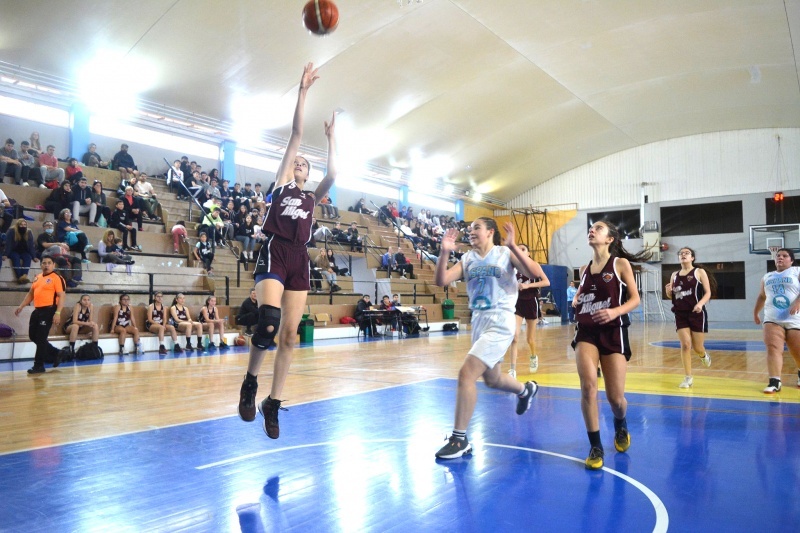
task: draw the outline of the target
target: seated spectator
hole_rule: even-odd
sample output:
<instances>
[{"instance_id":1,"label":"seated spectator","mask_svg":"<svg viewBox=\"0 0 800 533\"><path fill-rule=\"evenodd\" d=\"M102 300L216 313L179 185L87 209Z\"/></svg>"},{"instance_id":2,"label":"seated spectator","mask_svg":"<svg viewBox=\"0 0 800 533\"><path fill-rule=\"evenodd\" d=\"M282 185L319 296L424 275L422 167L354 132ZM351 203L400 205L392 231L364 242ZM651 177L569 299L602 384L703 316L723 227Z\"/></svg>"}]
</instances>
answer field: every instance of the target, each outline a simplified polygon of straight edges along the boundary
<instances>
[{"instance_id":1,"label":"seated spectator","mask_svg":"<svg viewBox=\"0 0 800 533\"><path fill-rule=\"evenodd\" d=\"M81 160L82 164L86 166L100 168L107 168L108 164L96 151L96 144L92 143L88 147L88 151L84 154Z\"/></svg>"},{"instance_id":2,"label":"seated spectator","mask_svg":"<svg viewBox=\"0 0 800 533\"><path fill-rule=\"evenodd\" d=\"M405 219L410 227L411 223L415 220L414 212L413 211L413 207L409 206L408 207L406 212Z\"/></svg>"},{"instance_id":3,"label":"seated spectator","mask_svg":"<svg viewBox=\"0 0 800 533\"><path fill-rule=\"evenodd\" d=\"M396 308L402 306L401 300L399 294L393 294L392 301L392 305Z\"/></svg>"},{"instance_id":4,"label":"seated spectator","mask_svg":"<svg viewBox=\"0 0 800 533\"><path fill-rule=\"evenodd\" d=\"M214 251L212 246L208 239L206 232L201 232L199 236L199 242L195 245L194 254L196 260L202 263L203 267L206 271L207 275L212 276L213 272L212 264L214 257Z\"/></svg>"},{"instance_id":5,"label":"seated spectator","mask_svg":"<svg viewBox=\"0 0 800 533\"><path fill-rule=\"evenodd\" d=\"M357 227L356 222L352 222L350 226L347 231L348 236L350 244L350 251L362 252L362 237L360 237Z\"/></svg>"},{"instance_id":6,"label":"seated spectator","mask_svg":"<svg viewBox=\"0 0 800 533\"><path fill-rule=\"evenodd\" d=\"M230 199L230 189L228 180L222 180L218 188L220 196L222 202L226 204Z\"/></svg>"},{"instance_id":7,"label":"seated spectator","mask_svg":"<svg viewBox=\"0 0 800 533\"><path fill-rule=\"evenodd\" d=\"M17 152L14 148L15 142L10 138L6 140L4 147L0 151L0 181L2 181L5 176L13 177L13 183L20 185L22 184L22 166Z\"/></svg>"},{"instance_id":8,"label":"seated spectator","mask_svg":"<svg viewBox=\"0 0 800 533\"><path fill-rule=\"evenodd\" d=\"M93 248L83 231L79 229L77 222L72 217L72 212L68 209L63 209L59 214L56 224L56 237L57 241L66 243L71 251L79 252L83 263L89 263L85 253Z\"/></svg>"},{"instance_id":9,"label":"seated spectator","mask_svg":"<svg viewBox=\"0 0 800 533\"><path fill-rule=\"evenodd\" d=\"M235 239L243 244L242 253L245 259L254 260L253 251L256 241L254 237L255 231L255 224L251 215L248 213L243 224L239 225L236 230Z\"/></svg>"},{"instance_id":10,"label":"seated spectator","mask_svg":"<svg viewBox=\"0 0 800 533\"><path fill-rule=\"evenodd\" d=\"M97 226L108 227L111 216L111 209L107 204L106 194L103 191L102 182L98 180L95 180L92 187L91 196L92 201L96 208L94 220L90 219L89 226Z\"/></svg>"},{"instance_id":11,"label":"seated spectator","mask_svg":"<svg viewBox=\"0 0 800 533\"><path fill-rule=\"evenodd\" d=\"M224 204L219 197L220 213L220 218L222 219L224 227L224 237L226 241L233 241L235 238L235 218L236 212L233 201L229 198Z\"/></svg>"},{"instance_id":12,"label":"seated spectator","mask_svg":"<svg viewBox=\"0 0 800 533\"><path fill-rule=\"evenodd\" d=\"M57 242L55 236L54 223L50 220L43 222L43 231L36 239L36 258L40 259L46 248Z\"/></svg>"},{"instance_id":13,"label":"seated spectator","mask_svg":"<svg viewBox=\"0 0 800 533\"><path fill-rule=\"evenodd\" d=\"M325 243L327 247L327 240L335 240L332 231L326 226L319 224L316 218L312 217L312 237L314 241L319 241Z\"/></svg>"},{"instance_id":14,"label":"seated spectator","mask_svg":"<svg viewBox=\"0 0 800 533\"><path fill-rule=\"evenodd\" d=\"M77 287L82 281L82 270L81 259L73 256L69 253L69 248L67 244L62 242L53 242L46 245L42 252L42 257L46 255L52 258L57 267L56 272L60 274L65 280L68 287L73 288Z\"/></svg>"},{"instance_id":15,"label":"seated spectator","mask_svg":"<svg viewBox=\"0 0 800 533\"><path fill-rule=\"evenodd\" d=\"M265 194L261 191L261 183L254 183L254 193L252 198L252 202L253 206L259 209L266 206L265 198Z\"/></svg>"},{"instance_id":16,"label":"seated spectator","mask_svg":"<svg viewBox=\"0 0 800 533\"><path fill-rule=\"evenodd\" d=\"M42 152L40 141L40 134L34 130L29 137L30 151L34 157L38 157Z\"/></svg>"},{"instance_id":17,"label":"seated spectator","mask_svg":"<svg viewBox=\"0 0 800 533\"><path fill-rule=\"evenodd\" d=\"M115 209L113 212L109 221L108 227L121 231L124 251L134 250L141 251L141 247L137 243L137 230L131 217L125 208L123 199L118 199L115 205ZM130 247L128 244L128 236L130 233Z\"/></svg>"},{"instance_id":18,"label":"seated spectator","mask_svg":"<svg viewBox=\"0 0 800 533\"><path fill-rule=\"evenodd\" d=\"M212 349L217 348L214 342L214 335L216 331L219 335L219 348L222 350L228 348L225 338L224 324L225 320L221 315L216 305L217 298L212 295L207 298L204 305L201 309L198 317L204 331L208 331L208 341L207 349Z\"/></svg>"},{"instance_id":19,"label":"seated spectator","mask_svg":"<svg viewBox=\"0 0 800 533\"><path fill-rule=\"evenodd\" d=\"M11 202L2 190L0 190L0 231L7 231L11 226L11 224L14 218L12 206Z\"/></svg>"},{"instance_id":20,"label":"seated spectator","mask_svg":"<svg viewBox=\"0 0 800 533\"><path fill-rule=\"evenodd\" d=\"M332 205L330 198L327 193L320 201L319 203L322 211L323 217L330 219L340 219L341 217L339 214L338 207Z\"/></svg>"},{"instance_id":21,"label":"seated spectator","mask_svg":"<svg viewBox=\"0 0 800 533\"><path fill-rule=\"evenodd\" d=\"M88 186L86 177L80 176L77 187L73 187L72 198L72 217L74 221L78 221L80 214L88 213L88 219L89 225L93 225L97 214L97 206L92 199L92 190Z\"/></svg>"},{"instance_id":22,"label":"seated spectator","mask_svg":"<svg viewBox=\"0 0 800 533\"><path fill-rule=\"evenodd\" d=\"M73 360L75 357L75 347L78 335L82 334L86 335L91 334L91 342L97 344L99 337L99 326L97 322L93 304L89 295L84 294L75 305L71 317L64 322L63 327L63 331L69 338L69 347Z\"/></svg>"},{"instance_id":23,"label":"seated spectator","mask_svg":"<svg viewBox=\"0 0 800 533\"><path fill-rule=\"evenodd\" d=\"M360 198L356 203L356 204L348 209L349 211L356 212L361 214L365 214L374 215L374 211L369 210L366 206L366 202L365 198Z\"/></svg>"},{"instance_id":24,"label":"seated spectator","mask_svg":"<svg viewBox=\"0 0 800 533\"><path fill-rule=\"evenodd\" d=\"M181 161L176 159L168 170L166 177L166 183L170 191L174 192L179 200L182 199L183 193L183 188L181 184L184 180L184 175L181 166Z\"/></svg>"},{"instance_id":25,"label":"seated spectator","mask_svg":"<svg viewBox=\"0 0 800 533\"><path fill-rule=\"evenodd\" d=\"M9 258L16 277L19 284L31 283L28 275L30 266L32 261L37 262L36 251L34 244L33 234L28 227L28 222L23 219L17 219L9 229L6 235L6 241L3 255Z\"/></svg>"},{"instance_id":26,"label":"seated spectator","mask_svg":"<svg viewBox=\"0 0 800 533\"><path fill-rule=\"evenodd\" d=\"M396 262L394 258L394 248L389 246L387 252L382 255L381 260L381 265L383 269L390 273L392 271L396 269Z\"/></svg>"},{"instance_id":27,"label":"seated spectator","mask_svg":"<svg viewBox=\"0 0 800 533\"><path fill-rule=\"evenodd\" d=\"M119 170L120 174L121 180L128 180L130 176L138 177L139 173L138 169L132 157L128 152L128 145L123 143L119 152L114 155L112 162L112 168Z\"/></svg>"},{"instance_id":28,"label":"seated spectator","mask_svg":"<svg viewBox=\"0 0 800 533\"><path fill-rule=\"evenodd\" d=\"M139 176L134 187L134 192L139 198L144 209L143 217L155 221L160 221L161 219L159 215L161 207L157 199L157 196L151 183L147 181L148 175L142 171Z\"/></svg>"},{"instance_id":29,"label":"seated spectator","mask_svg":"<svg viewBox=\"0 0 800 533\"><path fill-rule=\"evenodd\" d=\"M171 231L173 242L174 254L180 254L180 251L182 243L186 242L187 236L187 232L184 220L178 220L172 228Z\"/></svg>"},{"instance_id":30,"label":"seated spectator","mask_svg":"<svg viewBox=\"0 0 800 533\"><path fill-rule=\"evenodd\" d=\"M330 266L336 274L343 276L348 276L349 272L349 269L344 267L339 267L336 265L334 252L331 248L327 248L325 252L327 256Z\"/></svg>"},{"instance_id":31,"label":"seated spectator","mask_svg":"<svg viewBox=\"0 0 800 533\"><path fill-rule=\"evenodd\" d=\"M201 181L199 172L196 170L188 174L184 173L184 184L189 193L189 194L184 193L181 199L186 200L190 200L200 189L200 185Z\"/></svg>"},{"instance_id":32,"label":"seated spectator","mask_svg":"<svg viewBox=\"0 0 800 533\"><path fill-rule=\"evenodd\" d=\"M365 315L365 311L371 310L370 296L366 294L358 301L354 319L358 322L360 330L364 331L371 336L377 336L378 334L377 329L373 321Z\"/></svg>"},{"instance_id":33,"label":"seated spectator","mask_svg":"<svg viewBox=\"0 0 800 533\"><path fill-rule=\"evenodd\" d=\"M322 292L322 281L323 277L321 273L317 268L313 260L309 259L310 286L313 293Z\"/></svg>"},{"instance_id":34,"label":"seated spectator","mask_svg":"<svg viewBox=\"0 0 800 533\"><path fill-rule=\"evenodd\" d=\"M125 210L128 216L128 220L132 223L135 222L139 231L143 231L143 213L144 209L141 200L134 195L134 190L132 186L127 186L125 190L124 194L121 198ZM135 183L135 176L132 181Z\"/></svg>"},{"instance_id":35,"label":"seated spectator","mask_svg":"<svg viewBox=\"0 0 800 533\"><path fill-rule=\"evenodd\" d=\"M35 156L30 152L29 147L30 146L28 141L24 141L20 143L19 160L21 164L21 185L25 186L29 186L29 181L33 181L41 188L45 188L44 182L38 169Z\"/></svg>"},{"instance_id":36,"label":"seated spectator","mask_svg":"<svg viewBox=\"0 0 800 533\"><path fill-rule=\"evenodd\" d=\"M244 195L239 183L235 183L233 189L230 194L231 199L233 199L235 207L238 211L240 205L245 205L248 211L251 209L250 198Z\"/></svg>"},{"instance_id":37,"label":"seated spectator","mask_svg":"<svg viewBox=\"0 0 800 533\"><path fill-rule=\"evenodd\" d=\"M100 262L108 265L107 270L110 274L114 264L124 265L131 265L135 262L131 256L125 252L122 239L117 237L113 230L107 230L103 237L98 243L98 253L100 258Z\"/></svg>"},{"instance_id":38,"label":"seated spectator","mask_svg":"<svg viewBox=\"0 0 800 533\"><path fill-rule=\"evenodd\" d=\"M57 159L55 155L55 145L48 145L46 152L39 155L39 162L41 175L45 185L50 189L54 189L64 181L65 175L64 169L59 168Z\"/></svg>"},{"instance_id":39,"label":"seated spectator","mask_svg":"<svg viewBox=\"0 0 800 533\"><path fill-rule=\"evenodd\" d=\"M168 310L163 303L163 294L160 290L154 293L154 300L148 307L145 325L147 331L157 335L159 342L159 354L163 355L167 354L167 350L164 344L165 334L169 334L173 342L173 349L174 353L182 353L182 349L178 343L176 330L174 326L170 324L169 314Z\"/></svg>"},{"instance_id":40,"label":"seated spectator","mask_svg":"<svg viewBox=\"0 0 800 533\"><path fill-rule=\"evenodd\" d=\"M73 189L77 185L79 181L83 176L82 169L79 165L77 159L73 158L68 158L68 165L65 171L66 178L73 184Z\"/></svg>"},{"instance_id":41,"label":"seated spectator","mask_svg":"<svg viewBox=\"0 0 800 533\"><path fill-rule=\"evenodd\" d=\"M251 183L246 182L242 191L242 201L246 200L246 204L248 207L248 209L252 209L254 205L253 199L254 195L254 190L253 192Z\"/></svg>"},{"instance_id":42,"label":"seated spectator","mask_svg":"<svg viewBox=\"0 0 800 533\"><path fill-rule=\"evenodd\" d=\"M333 269L324 250L321 250L318 254L315 260L315 266L322 275L327 278L331 292L337 292L342 289L336 283L336 274Z\"/></svg>"},{"instance_id":43,"label":"seated spectator","mask_svg":"<svg viewBox=\"0 0 800 533\"><path fill-rule=\"evenodd\" d=\"M206 233L212 243L216 246L223 246L224 244L225 235L227 232L224 221L220 218L220 211L216 206L212 206L208 213L203 219L202 223L199 230Z\"/></svg>"},{"instance_id":44,"label":"seated spectator","mask_svg":"<svg viewBox=\"0 0 800 533\"><path fill-rule=\"evenodd\" d=\"M186 336L186 351L194 351L191 341L191 336L193 332L196 334L196 343L198 350L202 350L202 324L191 320L188 308L184 306L185 297L182 293L178 293L174 299L172 305L169 310L170 316L177 332Z\"/></svg>"},{"instance_id":45,"label":"seated spectator","mask_svg":"<svg viewBox=\"0 0 800 533\"><path fill-rule=\"evenodd\" d=\"M63 209L71 209L73 205L72 194L72 187L70 181L64 181L61 186L53 189L44 203L45 208L57 218L59 214Z\"/></svg>"},{"instance_id":46,"label":"seated spectator","mask_svg":"<svg viewBox=\"0 0 800 533\"><path fill-rule=\"evenodd\" d=\"M136 324L135 317L130 306L130 295L122 293L120 296L118 304L113 307L112 314L112 319L111 332L118 335L119 349L118 354L121 358L124 354L124 347L128 334L133 337L135 348L135 353L142 353L142 349L139 337L139 330Z\"/></svg>"},{"instance_id":47,"label":"seated spectator","mask_svg":"<svg viewBox=\"0 0 800 533\"><path fill-rule=\"evenodd\" d=\"M413 271L413 266L406 258L404 254L400 248L398 248L394 256L395 262L395 267L397 271L401 273L401 278L406 279L406 273L408 273L408 277L414 278Z\"/></svg>"},{"instance_id":48,"label":"seated spectator","mask_svg":"<svg viewBox=\"0 0 800 533\"><path fill-rule=\"evenodd\" d=\"M255 288L252 288L248 298L240 305L236 320L237 325L247 326L244 333L245 336L252 336L252 327L258 324L258 306Z\"/></svg>"},{"instance_id":49,"label":"seated spectator","mask_svg":"<svg viewBox=\"0 0 800 533\"><path fill-rule=\"evenodd\" d=\"M388 226L392 226L396 220L392 213L392 202L390 201L385 205L381 207L378 213L378 217L381 222Z\"/></svg>"}]
</instances>

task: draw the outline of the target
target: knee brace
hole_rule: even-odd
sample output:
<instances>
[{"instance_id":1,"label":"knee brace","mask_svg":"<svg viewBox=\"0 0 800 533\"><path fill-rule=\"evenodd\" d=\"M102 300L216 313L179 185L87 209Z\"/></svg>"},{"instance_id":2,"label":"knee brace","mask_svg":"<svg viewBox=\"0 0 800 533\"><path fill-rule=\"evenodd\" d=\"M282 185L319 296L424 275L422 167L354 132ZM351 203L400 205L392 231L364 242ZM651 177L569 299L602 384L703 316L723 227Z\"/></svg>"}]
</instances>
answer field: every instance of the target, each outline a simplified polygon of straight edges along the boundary
<instances>
[{"instance_id":1,"label":"knee brace","mask_svg":"<svg viewBox=\"0 0 800 533\"><path fill-rule=\"evenodd\" d=\"M281 317L281 309L270 305L260 305L258 312L258 322L253 336L251 339L251 343L258 348L263 349L268 349L277 335Z\"/></svg>"}]
</instances>

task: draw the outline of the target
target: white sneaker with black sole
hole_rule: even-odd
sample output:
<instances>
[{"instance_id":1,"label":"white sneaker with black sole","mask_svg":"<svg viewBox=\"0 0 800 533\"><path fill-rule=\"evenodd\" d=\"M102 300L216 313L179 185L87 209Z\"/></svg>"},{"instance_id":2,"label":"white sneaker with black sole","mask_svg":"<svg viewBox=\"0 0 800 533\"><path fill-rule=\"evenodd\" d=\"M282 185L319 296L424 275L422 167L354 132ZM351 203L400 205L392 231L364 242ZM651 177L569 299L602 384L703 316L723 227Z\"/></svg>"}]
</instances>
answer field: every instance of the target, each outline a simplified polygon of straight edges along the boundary
<instances>
[{"instance_id":1,"label":"white sneaker with black sole","mask_svg":"<svg viewBox=\"0 0 800 533\"><path fill-rule=\"evenodd\" d=\"M782 387L781 380L774 378L770 378L768 385L763 391L766 394L772 394L776 393L780 391Z\"/></svg>"}]
</instances>

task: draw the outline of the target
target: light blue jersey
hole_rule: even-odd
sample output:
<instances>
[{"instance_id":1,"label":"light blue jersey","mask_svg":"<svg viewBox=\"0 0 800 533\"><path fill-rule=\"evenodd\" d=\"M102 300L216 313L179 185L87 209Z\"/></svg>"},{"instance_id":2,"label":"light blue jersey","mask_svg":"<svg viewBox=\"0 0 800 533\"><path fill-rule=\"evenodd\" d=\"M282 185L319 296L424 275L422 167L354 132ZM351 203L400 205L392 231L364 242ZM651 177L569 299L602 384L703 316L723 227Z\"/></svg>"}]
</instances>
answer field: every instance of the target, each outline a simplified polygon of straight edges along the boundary
<instances>
[{"instance_id":1,"label":"light blue jersey","mask_svg":"<svg viewBox=\"0 0 800 533\"><path fill-rule=\"evenodd\" d=\"M500 310L514 312L518 294L518 286L516 278L516 270L511 261L511 253L508 247L502 246L494 246L483 258L473 249L463 255L461 261L464 278L467 283L467 291L469 299L469 308L475 311Z\"/></svg>"},{"instance_id":2,"label":"light blue jersey","mask_svg":"<svg viewBox=\"0 0 800 533\"><path fill-rule=\"evenodd\" d=\"M776 323L783 325L787 323L794 328L800 328L800 315L789 315L789 309L800 293L800 267L791 267L781 272L774 271L766 274L763 278L764 288L766 296L766 303L764 309L764 321Z\"/></svg>"}]
</instances>

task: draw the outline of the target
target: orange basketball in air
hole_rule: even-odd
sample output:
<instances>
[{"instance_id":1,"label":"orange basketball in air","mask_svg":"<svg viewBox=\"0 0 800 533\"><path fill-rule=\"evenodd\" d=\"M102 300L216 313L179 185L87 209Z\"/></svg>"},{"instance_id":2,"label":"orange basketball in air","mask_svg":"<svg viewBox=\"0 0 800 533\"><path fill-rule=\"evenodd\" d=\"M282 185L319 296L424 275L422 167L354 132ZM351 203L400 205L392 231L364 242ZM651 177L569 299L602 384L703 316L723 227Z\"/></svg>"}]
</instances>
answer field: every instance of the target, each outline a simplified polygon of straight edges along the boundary
<instances>
[{"instance_id":1,"label":"orange basketball in air","mask_svg":"<svg viewBox=\"0 0 800 533\"><path fill-rule=\"evenodd\" d=\"M333 32L338 25L339 15L337 6L330 0L310 0L305 5L303 9L302 18L304 26L312 33L319 35L324 35Z\"/></svg>"}]
</instances>

